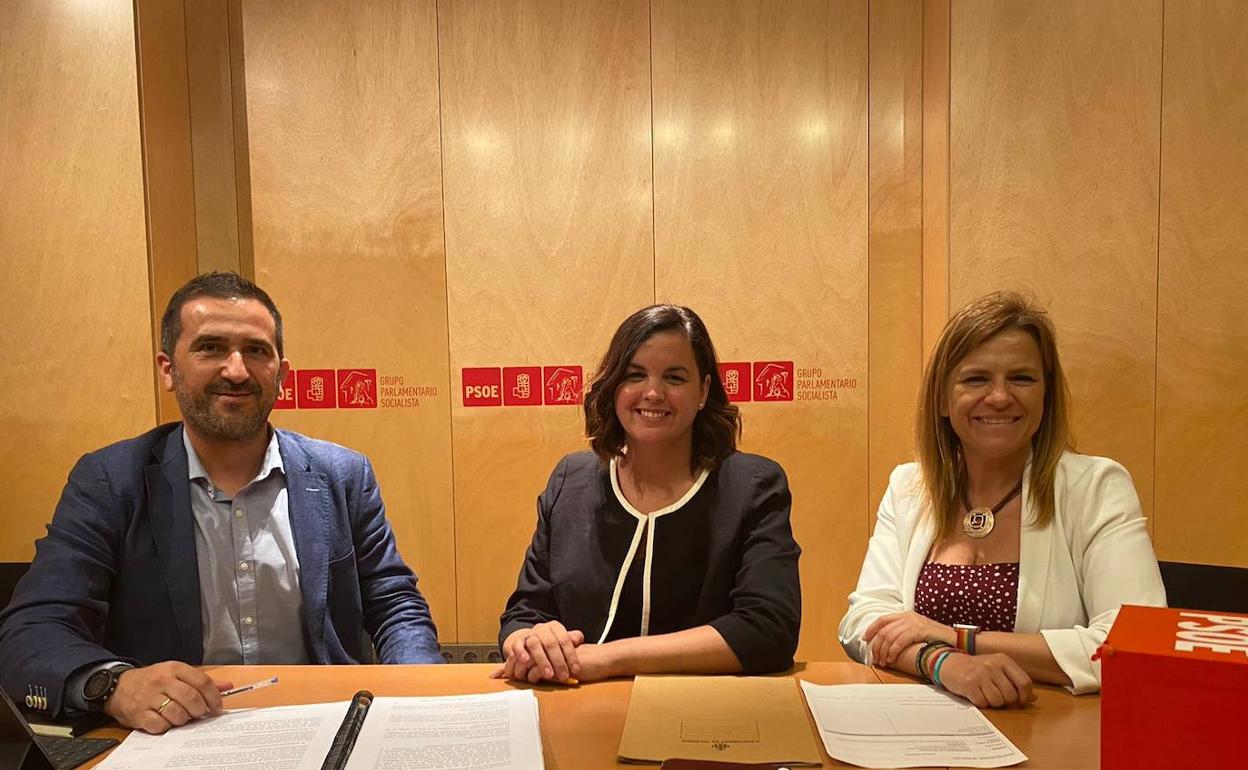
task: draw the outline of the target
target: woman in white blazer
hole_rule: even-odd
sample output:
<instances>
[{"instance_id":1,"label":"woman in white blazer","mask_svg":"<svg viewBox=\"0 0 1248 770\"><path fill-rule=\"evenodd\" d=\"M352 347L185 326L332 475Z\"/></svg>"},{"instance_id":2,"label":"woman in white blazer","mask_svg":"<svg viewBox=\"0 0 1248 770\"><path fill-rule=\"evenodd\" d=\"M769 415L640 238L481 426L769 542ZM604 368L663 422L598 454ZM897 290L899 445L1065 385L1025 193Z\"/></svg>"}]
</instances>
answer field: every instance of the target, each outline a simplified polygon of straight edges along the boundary
<instances>
[{"instance_id":1,"label":"woman in white blazer","mask_svg":"<svg viewBox=\"0 0 1248 770\"><path fill-rule=\"evenodd\" d=\"M1112 460L1069 452L1068 395L1048 314L1016 293L1004 292L983 297L949 319L926 370L917 424L919 462L900 466L892 473L857 585L838 633L845 649L855 660L920 676L981 706L1021 706L1033 700L1032 680L1064 686L1076 694L1099 691L1100 667L1090 656L1103 641L1121 604L1165 605L1165 592L1135 490L1128 472Z\"/></svg>"}]
</instances>

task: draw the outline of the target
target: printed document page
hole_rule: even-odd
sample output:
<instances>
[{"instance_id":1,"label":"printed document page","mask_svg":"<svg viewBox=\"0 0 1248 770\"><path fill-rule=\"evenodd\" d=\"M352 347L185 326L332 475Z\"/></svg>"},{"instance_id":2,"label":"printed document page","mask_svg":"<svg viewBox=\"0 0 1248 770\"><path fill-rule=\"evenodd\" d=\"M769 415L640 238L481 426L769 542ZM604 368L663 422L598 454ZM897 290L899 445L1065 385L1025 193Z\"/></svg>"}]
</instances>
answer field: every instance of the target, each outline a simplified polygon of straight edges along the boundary
<instances>
[{"instance_id":1,"label":"printed document page","mask_svg":"<svg viewBox=\"0 0 1248 770\"><path fill-rule=\"evenodd\" d=\"M347 766L347 770L402 770L408 768L433 768L449 770L542 770L543 762L536 697L530 689L457 696L396 698L380 697L374 699Z\"/></svg>"},{"instance_id":2,"label":"printed document page","mask_svg":"<svg viewBox=\"0 0 1248 770\"><path fill-rule=\"evenodd\" d=\"M320 770L338 728L347 712L349 702L343 702L231 711L184 725L157 736L135 731L98 766L102 770L159 770L165 768L251 768L269 770Z\"/></svg>"},{"instance_id":3,"label":"printed document page","mask_svg":"<svg viewBox=\"0 0 1248 770\"><path fill-rule=\"evenodd\" d=\"M901 768L950 765L981 768L1004 767L1026 761L1026 757L977 709L967 701L925 685L818 685L802 681L802 689L828 754L838 760L869 768Z\"/></svg>"},{"instance_id":4,"label":"printed document page","mask_svg":"<svg viewBox=\"0 0 1248 770\"><path fill-rule=\"evenodd\" d=\"M348 770L397 770L401 768L426 768L432 770L543 770L537 699L530 689L484 694L437 697L375 697L347 765ZM350 702L344 702L239 710L187 724L156 737L135 731L98 766L103 770L147 770L213 768L233 768L262 770L320 770Z\"/></svg>"}]
</instances>

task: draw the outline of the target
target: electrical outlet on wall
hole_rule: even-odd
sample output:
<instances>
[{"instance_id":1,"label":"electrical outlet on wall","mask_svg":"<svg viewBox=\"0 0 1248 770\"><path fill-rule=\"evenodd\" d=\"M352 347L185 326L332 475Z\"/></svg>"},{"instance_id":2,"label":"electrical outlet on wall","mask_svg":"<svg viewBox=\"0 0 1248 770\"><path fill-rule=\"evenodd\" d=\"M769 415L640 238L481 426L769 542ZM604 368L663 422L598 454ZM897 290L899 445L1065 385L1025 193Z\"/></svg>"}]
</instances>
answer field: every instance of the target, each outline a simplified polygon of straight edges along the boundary
<instances>
[{"instance_id":1,"label":"electrical outlet on wall","mask_svg":"<svg viewBox=\"0 0 1248 770\"><path fill-rule=\"evenodd\" d=\"M447 663L486 663L501 664L503 659L501 652L496 644L488 643L455 643L441 645L440 651Z\"/></svg>"}]
</instances>

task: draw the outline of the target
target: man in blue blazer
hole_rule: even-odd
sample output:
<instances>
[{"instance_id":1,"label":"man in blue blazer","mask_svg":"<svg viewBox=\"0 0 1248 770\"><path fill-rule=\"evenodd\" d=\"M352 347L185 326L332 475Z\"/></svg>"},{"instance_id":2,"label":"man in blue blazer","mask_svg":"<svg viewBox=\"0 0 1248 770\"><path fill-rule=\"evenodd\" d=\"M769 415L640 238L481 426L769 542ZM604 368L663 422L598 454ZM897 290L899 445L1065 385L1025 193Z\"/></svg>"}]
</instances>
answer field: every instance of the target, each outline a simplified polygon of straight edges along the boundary
<instances>
[{"instance_id":1,"label":"man in blue blazer","mask_svg":"<svg viewBox=\"0 0 1248 770\"><path fill-rule=\"evenodd\" d=\"M73 469L46 535L36 543L36 557L0 619L0 684L16 699L56 715L69 708L106 711L124 725L156 733L219 710L225 682L216 682L193 666L203 664L370 663L374 646L383 663L441 663L434 626L413 574L399 556L371 466L363 454L272 427L267 420L290 364L283 356L281 316L265 291L233 273L211 273L192 280L172 297L163 318L158 368L165 388L175 394L184 419L84 456Z\"/></svg>"}]
</instances>

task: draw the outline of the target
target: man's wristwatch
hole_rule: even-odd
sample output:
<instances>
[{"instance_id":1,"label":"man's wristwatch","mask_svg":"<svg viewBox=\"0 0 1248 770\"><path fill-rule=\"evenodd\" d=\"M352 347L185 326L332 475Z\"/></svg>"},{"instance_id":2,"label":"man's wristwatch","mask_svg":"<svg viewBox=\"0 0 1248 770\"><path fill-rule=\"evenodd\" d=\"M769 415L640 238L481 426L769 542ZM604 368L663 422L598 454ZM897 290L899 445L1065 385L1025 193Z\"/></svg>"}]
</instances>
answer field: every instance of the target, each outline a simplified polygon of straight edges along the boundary
<instances>
[{"instance_id":1,"label":"man's wristwatch","mask_svg":"<svg viewBox=\"0 0 1248 770\"><path fill-rule=\"evenodd\" d=\"M91 711L101 712L106 702L116 689L121 674L134 667L124 663L119 663L111 665L93 673L87 678L83 685L82 694L83 701Z\"/></svg>"}]
</instances>

